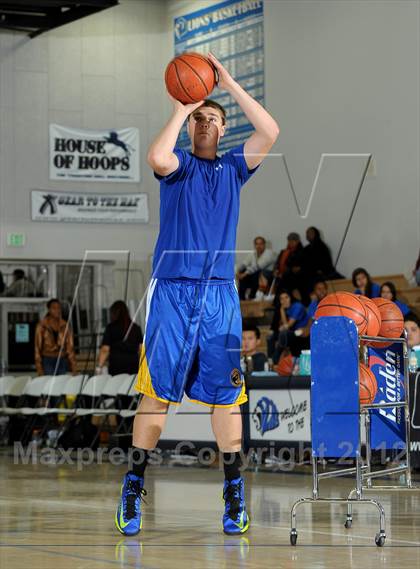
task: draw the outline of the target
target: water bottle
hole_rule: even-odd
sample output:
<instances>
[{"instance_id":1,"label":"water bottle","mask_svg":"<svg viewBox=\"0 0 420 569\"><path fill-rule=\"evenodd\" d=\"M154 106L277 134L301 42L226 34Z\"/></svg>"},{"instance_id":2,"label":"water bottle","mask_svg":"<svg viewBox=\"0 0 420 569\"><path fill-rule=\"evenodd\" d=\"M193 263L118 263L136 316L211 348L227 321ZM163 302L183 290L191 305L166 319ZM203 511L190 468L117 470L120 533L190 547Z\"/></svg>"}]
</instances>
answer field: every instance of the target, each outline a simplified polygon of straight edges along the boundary
<instances>
[{"instance_id":1,"label":"water bottle","mask_svg":"<svg viewBox=\"0 0 420 569\"><path fill-rule=\"evenodd\" d=\"M2 358L0 360L0 377L4 377L6 375L8 370L6 361Z\"/></svg>"},{"instance_id":2,"label":"water bottle","mask_svg":"<svg viewBox=\"0 0 420 569\"><path fill-rule=\"evenodd\" d=\"M409 360L408 368L410 373L415 373L417 370L417 361L416 352L413 350L411 350Z\"/></svg>"}]
</instances>

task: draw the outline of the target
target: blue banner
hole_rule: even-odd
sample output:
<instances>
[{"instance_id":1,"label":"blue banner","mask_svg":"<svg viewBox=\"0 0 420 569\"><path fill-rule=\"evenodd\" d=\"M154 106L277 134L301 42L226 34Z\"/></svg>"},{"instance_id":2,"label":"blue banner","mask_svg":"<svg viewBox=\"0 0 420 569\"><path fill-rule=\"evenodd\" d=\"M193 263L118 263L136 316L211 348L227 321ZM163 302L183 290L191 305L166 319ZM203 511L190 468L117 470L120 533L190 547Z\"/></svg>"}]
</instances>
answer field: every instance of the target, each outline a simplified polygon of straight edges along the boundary
<instances>
[{"instance_id":1,"label":"blue banner","mask_svg":"<svg viewBox=\"0 0 420 569\"><path fill-rule=\"evenodd\" d=\"M369 366L376 378L378 389L374 403L391 403L403 401L405 397L404 380L404 368L403 347L402 343L397 343L385 348L368 348ZM371 411L371 443L372 449L396 449L405 447L405 424L404 409L400 407L388 408Z\"/></svg>"},{"instance_id":2,"label":"blue banner","mask_svg":"<svg viewBox=\"0 0 420 569\"><path fill-rule=\"evenodd\" d=\"M188 51L195 51L206 56L209 51L213 53L248 93L262 104L264 104L264 53L263 0L229 0L174 18L174 42L176 55ZM219 150L223 151L240 144L246 140L254 130L239 106L228 93L217 89L209 96L227 110L227 128L225 136L220 140ZM181 132L177 145L182 148L190 147L190 141L185 127Z\"/></svg>"}]
</instances>

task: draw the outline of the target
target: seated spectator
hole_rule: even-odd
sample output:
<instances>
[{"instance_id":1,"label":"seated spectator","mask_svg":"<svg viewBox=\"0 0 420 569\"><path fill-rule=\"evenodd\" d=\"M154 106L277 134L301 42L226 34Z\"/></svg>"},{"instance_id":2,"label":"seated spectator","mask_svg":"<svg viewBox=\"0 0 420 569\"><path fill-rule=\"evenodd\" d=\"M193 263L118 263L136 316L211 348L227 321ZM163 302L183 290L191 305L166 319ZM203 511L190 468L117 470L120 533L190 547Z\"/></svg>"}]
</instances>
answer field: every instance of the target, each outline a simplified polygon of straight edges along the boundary
<instances>
[{"instance_id":1,"label":"seated spectator","mask_svg":"<svg viewBox=\"0 0 420 569\"><path fill-rule=\"evenodd\" d=\"M304 247L304 269L310 291L312 290L316 281L320 279L327 280L345 278L341 274L337 272L333 265L331 254L329 248L321 237L320 231L315 227L309 227L306 232L306 238L309 244Z\"/></svg>"},{"instance_id":2,"label":"seated spectator","mask_svg":"<svg viewBox=\"0 0 420 569\"><path fill-rule=\"evenodd\" d=\"M73 334L68 324L61 316L61 305L58 299L51 299L47 304L48 312L45 318L37 324L35 335L35 364L38 375L56 375L65 374L70 370L73 374L76 373L76 361L74 347Z\"/></svg>"},{"instance_id":3,"label":"seated spectator","mask_svg":"<svg viewBox=\"0 0 420 569\"><path fill-rule=\"evenodd\" d=\"M271 327L273 334L267 340L268 356L272 358L276 364L284 348L288 347L295 336L294 330L306 327L308 320L308 315L302 303L298 301L286 290L281 290L279 296L279 305L275 306L275 310Z\"/></svg>"},{"instance_id":4,"label":"seated spectator","mask_svg":"<svg viewBox=\"0 0 420 569\"><path fill-rule=\"evenodd\" d=\"M413 272L417 285L420 286L420 252L419 250L419 255L414 269Z\"/></svg>"},{"instance_id":5,"label":"seated spectator","mask_svg":"<svg viewBox=\"0 0 420 569\"><path fill-rule=\"evenodd\" d=\"M302 350L310 349L310 332L318 305L321 300L327 296L328 290L327 285L324 280L319 280L315 285L312 294L315 297L307 309L307 315L308 319L307 323L304 327L298 328L294 331L294 336L290 335L289 340L289 346L292 357L299 357Z\"/></svg>"},{"instance_id":6,"label":"seated spectator","mask_svg":"<svg viewBox=\"0 0 420 569\"><path fill-rule=\"evenodd\" d=\"M303 337L309 337L310 331L315 315L318 305L321 300L327 296L328 290L327 283L323 280L318 280L314 286L313 293L314 299L310 304L307 309L308 322L304 328L299 328L295 331L295 335Z\"/></svg>"},{"instance_id":7,"label":"seated spectator","mask_svg":"<svg viewBox=\"0 0 420 569\"><path fill-rule=\"evenodd\" d=\"M405 316L404 321L404 327L407 333L407 340L408 348L413 349L411 348L420 346L420 321L416 315L412 311Z\"/></svg>"},{"instance_id":8,"label":"seated spectator","mask_svg":"<svg viewBox=\"0 0 420 569\"><path fill-rule=\"evenodd\" d=\"M139 368L140 349L143 339L141 328L131 320L127 306L122 300L113 303L110 309L110 315L111 321L106 327L103 338L98 360L97 374L101 373L106 362L108 361L108 373L111 375L116 375L124 373L131 374L137 373Z\"/></svg>"},{"instance_id":9,"label":"seated spectator","mask_svg":"<svg viewBox=\"0 0 420 569\"><path fill-rule=\"evenodd\" d=\"M402 302L397 299L396 292L396 288L393 282L388 281L383 283L380 289L380 296L385 299L393 301L400 309L403 315L406 316L410 311L409 306Z\"/></svg>"},{"instance_id":10,"label":"seated spectator","mask_svg":"<svg viewBox=\"0 0 420 569\"><path fill-rule=\"evenodd\" d=\"M275 263L273 275L275 279L274 288L274 292L277 299L280 289L286 289L292 291L294 295L299 296L303 303L309 304L309 296L307 292L307 286L304 271L304 250L298 233L292 232L287 236L287 247L280 252Z\"/></svg>"},{"instance_id":11,"label":"seated spectator","mask_svg":"<svg viewBox=\"0 0 420 569\"><path fill-rule=\"evenodd\" d=\"M375 298L380 297L380 285L372 281L371 277L367 271L363 268L358 268L353 271L352 278L352 283L356 288L354 293L363 295L369 298Z\"/></svg>"},{"instance_id":12,"label":"seated spectator","mask_svg":"<svg viewBox=\"0 0 420 569\"><path fill-rule=\"evenodd\" d=\"M13 270L13 281L11 285L4 291L3 295L7 297L31 297L36 296L36 292L35 285L25 275L24 271L20 269Z\"/></svg>"},{"instance_id":13,"label":"seated spectator","mask_svg":"<svg viewBox=\"0 0 420 569\"><path fill-rule=\"evenodd\" d=\"M270 249L266 248L266 239L258 235L254 240L255 251L248 256L238 270L237 274L237 278L239 282L239 296L241 300L246 300L246 291L250 288L249 299L255 298L259 285L260 275L263 275L266 280L271 282L273 269L275 258L275 253Z\"/></svg>"},{"instance_id":14,"label":"seated spectator","mask_svg":"<svg viewBox=\"0 0 420 569\"><path fill-rule=\"evenodd\" d=\"M247 358L252 358L252 371L264 371L264 367L267 360L266 355L262 352L257 351L260 346L260 340L261 334L259 329L257 326L244 323L242 334L242 355L246 362Z\"/></svg>"}]
</instances>

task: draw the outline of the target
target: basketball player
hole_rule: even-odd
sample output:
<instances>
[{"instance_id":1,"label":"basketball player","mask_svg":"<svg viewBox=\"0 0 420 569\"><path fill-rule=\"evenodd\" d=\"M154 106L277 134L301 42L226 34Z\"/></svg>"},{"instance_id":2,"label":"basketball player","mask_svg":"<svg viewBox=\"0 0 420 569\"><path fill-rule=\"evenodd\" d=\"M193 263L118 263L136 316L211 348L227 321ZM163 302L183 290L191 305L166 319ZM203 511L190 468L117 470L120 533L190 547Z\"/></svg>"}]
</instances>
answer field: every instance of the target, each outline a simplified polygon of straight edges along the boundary
<instances>
[{"instance_id":1,"label":"basketball player","mask_svg":"<svg viewBox=\"0 0 420 569\"><path fill-rule=\"evenodd\" d=\"M153 258L153 273L147 296L146 328L136 389L143 394L133 425L133 470L125 475L115 520L118 530L125 535L136 535L142 527L141 510L145 470L150 453L156 446L164 426L169 404L180 404L184 391L190 399L211 408L211 424L223 461L225 478L223 493L225 508L222 524L226 534L242 534L250 527L244 497L244 481L240 474L242 429L240 405L247 401L243 376L240 370L240 355L242 326L239 299L234 280L234 258L241 186L250 178L276 141L279 131L277 123L261 105L245 92L213 55L208 55L217 70L219 88L227 91L240 106L255 130L245 143L237 146L220 157L216 154L219 142L226 129L226 112L218 103L210 100L184 105L172 98L173 112L169 121L151 145L147 158L156 178L160 181L160 230ZM185 119L192 146L192 153L174 147Z\"/></svg>"}]
</instances>

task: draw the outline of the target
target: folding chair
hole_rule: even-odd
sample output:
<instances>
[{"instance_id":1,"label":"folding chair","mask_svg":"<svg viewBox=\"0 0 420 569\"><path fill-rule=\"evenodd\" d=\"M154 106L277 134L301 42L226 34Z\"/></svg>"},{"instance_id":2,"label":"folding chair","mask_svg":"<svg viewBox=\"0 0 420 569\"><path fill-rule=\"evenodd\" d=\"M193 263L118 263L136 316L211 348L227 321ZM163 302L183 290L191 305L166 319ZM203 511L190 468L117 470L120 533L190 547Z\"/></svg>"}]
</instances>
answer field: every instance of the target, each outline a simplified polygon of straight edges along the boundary
<instances>
[{"instance_id":1,"label":"folding chair","mask_svg":"<svg viewBox=\"0 0 420 569\"><path fill-rule=\"evenodd\" d=\"M0 414L13 415L23 401L24 394L26 386L31 379L31 376L4 376L1 380L2 397L2 406L0 409ZM12 405L13 400L16 400L16 405Z\"/></svg>"},{"instance_id":2,"label":"folding chair","mask_svg":"<svg viewBox=\"0 0 420 569\"><path fill-rule=\"evenodd\" d=\"M20 396L16 407L8 407L6 412L10 415L19 415L24 414L38 405L42 394L42 391L45 386L46 382L48 382L51 376L38 376L40 377L31 378L26 382Z\"/></svg>"}]
</instances>

